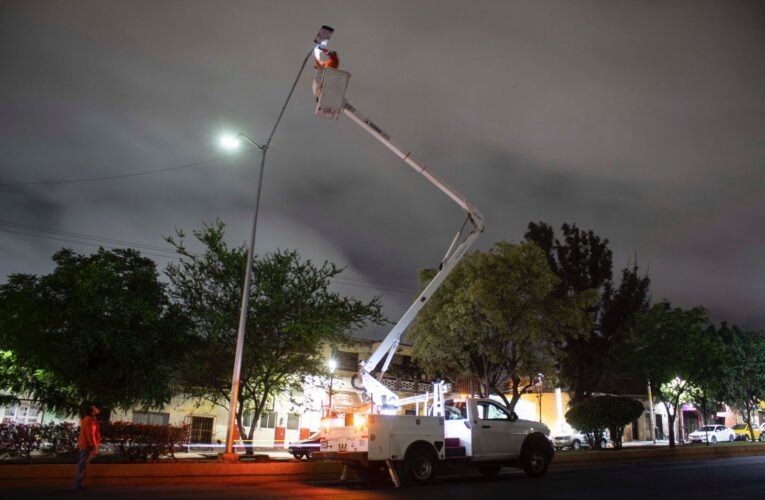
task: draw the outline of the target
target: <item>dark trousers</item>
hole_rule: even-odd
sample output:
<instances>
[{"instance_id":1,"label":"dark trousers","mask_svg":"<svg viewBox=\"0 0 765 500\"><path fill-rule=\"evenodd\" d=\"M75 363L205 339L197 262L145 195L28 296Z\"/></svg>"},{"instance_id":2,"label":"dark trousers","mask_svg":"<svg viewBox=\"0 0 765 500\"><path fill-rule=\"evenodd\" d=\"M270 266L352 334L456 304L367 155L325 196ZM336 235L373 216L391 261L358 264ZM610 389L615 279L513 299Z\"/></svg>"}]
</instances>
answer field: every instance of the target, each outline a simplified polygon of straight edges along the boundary
<instances>
[{"instance_id":1,"label":"dark trousers","mask_svg":"<svg viewBox=\"0 0 765 500\"><path fill-rule=\"evenodd\" d=\"M97 454L98 450L94 447L90 447L80 451L78 467L77 467L74 487L79 490L82 486L82 481L84 480L87 467L92 460Z\"/></svg>"}]
</instances>

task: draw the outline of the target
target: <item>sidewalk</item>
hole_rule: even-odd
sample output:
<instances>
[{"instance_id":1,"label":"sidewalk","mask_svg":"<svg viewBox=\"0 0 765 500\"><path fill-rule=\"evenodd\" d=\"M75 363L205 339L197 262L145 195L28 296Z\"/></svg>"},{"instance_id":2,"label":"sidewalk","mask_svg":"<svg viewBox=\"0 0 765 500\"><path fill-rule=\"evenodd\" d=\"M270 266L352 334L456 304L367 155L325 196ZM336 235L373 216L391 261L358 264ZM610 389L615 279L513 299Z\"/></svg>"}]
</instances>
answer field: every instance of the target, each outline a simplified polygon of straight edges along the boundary
<instances>
[{"instance_id":1,"label":"sidewalk","mask_svg":"<svg viewBox=\"0 0 765 500\"><path fill-rule=\"evenodd\" d=\"M263 449L254 451L254 456L266 457L272 460L294 460L294 458L290 452L284 449ZM210 451L204 452L181 452L175 453L175 457L180 460L189 459L208 459L212 457L217 457L216 452ZM244 453L239 453L242 458L246 457Z\"/></svg>"}]
</instances>

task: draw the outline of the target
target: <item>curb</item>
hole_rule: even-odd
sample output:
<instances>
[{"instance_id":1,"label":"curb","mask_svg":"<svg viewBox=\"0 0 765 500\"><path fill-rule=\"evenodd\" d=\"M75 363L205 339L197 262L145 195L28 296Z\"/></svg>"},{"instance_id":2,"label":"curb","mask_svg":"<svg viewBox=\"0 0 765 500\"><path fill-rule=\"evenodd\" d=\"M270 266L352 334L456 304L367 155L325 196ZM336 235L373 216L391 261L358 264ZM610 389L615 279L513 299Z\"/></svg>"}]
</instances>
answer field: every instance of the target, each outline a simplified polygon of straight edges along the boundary
<instances>
[{"instance_id":1,"label":"curb","mask_svg":"<svg viewBox=\"0 0 765 500\"><path fill-rule=\"evenodd\" d=\"M648 460L657 460L717 458L726 458L740 456L748 456L765 455L765 444L751 444L740 446L717 446L687 445L672 449L667 447L655 448L610 450L591 451L557 454L550 465L565 464L598 464L606 462L617 462L621 463Z\"/></svg>"},{"instance_id":2,"label":"curb","mask_svg":"<svg viewBox=\"0 0 765 500\"><path fill-rule=\"evenodd\" d=\"M342 472L342 464L334 462L289 463L224 463L210 460L210 462L178 463L118 464L92 464L88 466L86 484L92 486L138 484L147 485L166 484L257 484L275 482L337 480ZM0 466L0 491L4 488L38 486L57 486L68 487L73 484L77 464L8 464Z\"/></svg>"}]
</instances>

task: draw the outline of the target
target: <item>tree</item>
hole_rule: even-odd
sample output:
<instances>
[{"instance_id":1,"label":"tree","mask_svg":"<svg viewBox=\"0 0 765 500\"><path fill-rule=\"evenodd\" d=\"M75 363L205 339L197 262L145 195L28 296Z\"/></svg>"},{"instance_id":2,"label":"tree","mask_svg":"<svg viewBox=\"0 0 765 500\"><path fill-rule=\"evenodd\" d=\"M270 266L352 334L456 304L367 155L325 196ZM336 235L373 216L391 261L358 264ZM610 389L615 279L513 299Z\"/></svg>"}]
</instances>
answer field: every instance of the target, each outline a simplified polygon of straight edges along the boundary
<instances>
[{"instance_id":1,"label":"tree","mask_svg":"<svg viewBox=\"0 0 765 500\"><path fill-rule=\"evenodd\" d=\"M571 422L576 428L586 432L591 432L595 436L593 446L599 449L601 441L602 429L608 429L615 449L621 449L624 430L626 425L640 417L645 411L642 403L636 399L620 396L605 395L589 398L574 404L565 415L567 421Z\"/></svg>"},{"instance_id":2,"label":"tree","mask_svg":"<svg viewBox=\"0 0 765 500\"><path fill-rule=\"evenodd\" d=\"M179 309L168 302L164 285L160 283L154 262L129 249L101 250L87 257L64 248L53 255L56 267L51 274L40 276L13 274L0 288L0 372L3 388L29 395L46 407L67 414L76 414L83 400L91 400L107 408L129 408L135 405L155 407L168 402L172 391L172 376L177 366L176 352L182 352L185 345L186 322Z\"/></svg>"},{"instance_id":3,"label":"tree","mask_svg":"<svg viewBox=\"0 0 765 500\"><path fill-rule=\"evenodd\" d=\"M326 261L319 267L310 261L303 261L296 251L279 251L253 260L253 275L245 337L236 419L240 435L251 440L259 419L269 400L277 394L301 389L304 379L325 372L326 359L321 356L324 346L345 343L351 334L370 322L380 324L384 322L378 297L366 303L329 291L330 279L340 274L341 269ZM229 248L224 239L224 224L219 221L192 233L205 249L201 254L192 253L185 246L185 235L178 231L176 236L167 238L181 256L181 263L168 265L166 272L171 284L170 293L193 323L194 350L189 353L181 378L185 393L228 409L241 297L246 263L245 247ZM253 416L249 428L244 427L245 412Z\"/></svg>"},{"instance_id":4,"label":"tree","mask_svg":"<svg viewBox=\"0 0 765 500\"><path fill-rule=\"evenodd\" d=\"M559 349L560 378L570 389L573 401L579 401L588 397L595 391L608 370L619 371L618 355L622 352L621 348L636 313L648 307L649 277L640 274L636 264L621 271L621 279L616 286L613 277L612 251L608 248L609 241L598 236L592 231L581 230L574 224L562 224L563 240L555 239L552 227L543 222L529 224L525 236L526 240L535 243L543 250L551 268L560 279L554 293L560 298L590 290L598 291L601 299L589 308L590 324L587 334L583 335L578 328L563 331Z\"/></svg>"},{"instance_id":5,"label":"tree","mask_svg":"<svg viewBox=\"0 0 765 500\"><path fill-rule=\"evenodd\" d=\"M686 310L674 308L666 301L655 304L649 309L638 315L626 345L623 360L623 367L640 379L649 380L653 393L665 406L668 415L670 448L675 446L674 422L677 410L682 402L688 399L690 390L695 386L702 385L705 379L715 367L713 360L719 345L710 324L707 311L702 306Z\"/></svg>"},{"instance_id":6,"label":"tree","mask_svg":"<svg viewBox=\"0 0 765 500\"><path fill-rule=\"evenodd\" d=\"M475 252L469 255L456 267L417 317L411 332L415 359L428 374L454 381L464 376L476 378L479 382L478 392L485 397L493 393L501 397L511 412L523 392L535 384L539 373L552 373L555 360L555 348L561 326L573 331L585 322L584 310L595 298L590 294L578 294L558 300L552 294L559 280L550 270L543 253L537 246L529 243L517 245L500 241L488 252ZM421 282L426 283L436 271L421 272ZM504 394L503 384L509 382L512 395L509 401Z\"/></svg>"},{"instance_id":7,"label":"tree","mask_svg":"<svg viewBox=\"0 0 765 500\"><path fill-rule=\"evenodd\" d=\"M724 391L727 401L737 407L749 428L751 440L755 440L752 415L755 410L760 407L760 402L765 399L765 337L759 332L748 331L723 323L718 332L725 345L725 362L720 368L721 373L719 377L725 386Z\"/></svg>"}]
</instances>

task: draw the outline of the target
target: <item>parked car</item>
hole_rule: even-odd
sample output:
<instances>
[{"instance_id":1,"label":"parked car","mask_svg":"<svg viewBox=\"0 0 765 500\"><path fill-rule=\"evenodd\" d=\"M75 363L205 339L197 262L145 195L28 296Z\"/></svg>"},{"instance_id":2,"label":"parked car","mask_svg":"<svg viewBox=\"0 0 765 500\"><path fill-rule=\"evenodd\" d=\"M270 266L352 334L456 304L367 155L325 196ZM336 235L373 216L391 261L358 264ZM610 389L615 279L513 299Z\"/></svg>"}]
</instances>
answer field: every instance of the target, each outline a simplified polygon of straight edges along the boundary
<instances>
[{"instance_id":1,"label":"parked car","mask_svg":"<svg viewBox=\"0 0 765 500\"><path fill-rule=\"evenodd\" d=\"M553 437L553 444L556 449L561 450L559 449L570 448L576 450L582 448L589 448L592 438L585 433L574 430L572 432ZM608 440L607 434L601 438L601 447L604 448L607 446Z\"/></svg>"},{"instance_id":2,"label":"parked car","mask_svg":"<svg viewBox=\"0 0 765 500\"><path fill-rule=\"evenodd\" d=\"M741 423L733 426L732 429L736 435L736 440L749 441L751 438L750 427L746 424ZM762 441L761 436L761 430L758 428L754 428L754 439Z\"/></svg>"},{"instance_id":3,"label":"parked car","mask_svg":"<svg viewBox=\"0 0 765 500\"><path fill-rule=\"evenodd\" d=\"M759 427L759 432L760 432L758 440L761 442L765 442L765 423L761 423Z\"/></svg>"},{"instance_id":4,"label":"parked car","mask_svg":"<svg viewBox=\"0 0 765 500\"><path fill-rule=\"evenodd\" d=\"M320 433L316 432L305 439L293 442L290 442L288 448L290 453L297 459L301 459L303 458L310 459L313 452L320 450Z\"/></svg>"},{"instance_id":5,"label":"parked car","mask_svg":"<svg viewBox=\"0 0 765 500\"><path fill-rule=\"evenodd\" d=\"M690 441L695 443L706 442L713 444L726 441L733 442L736 438L735 432L731 429L722 425L708 425L702 427L691 433L690 433L688 437Z\"/></svg>"}]
</instances>

